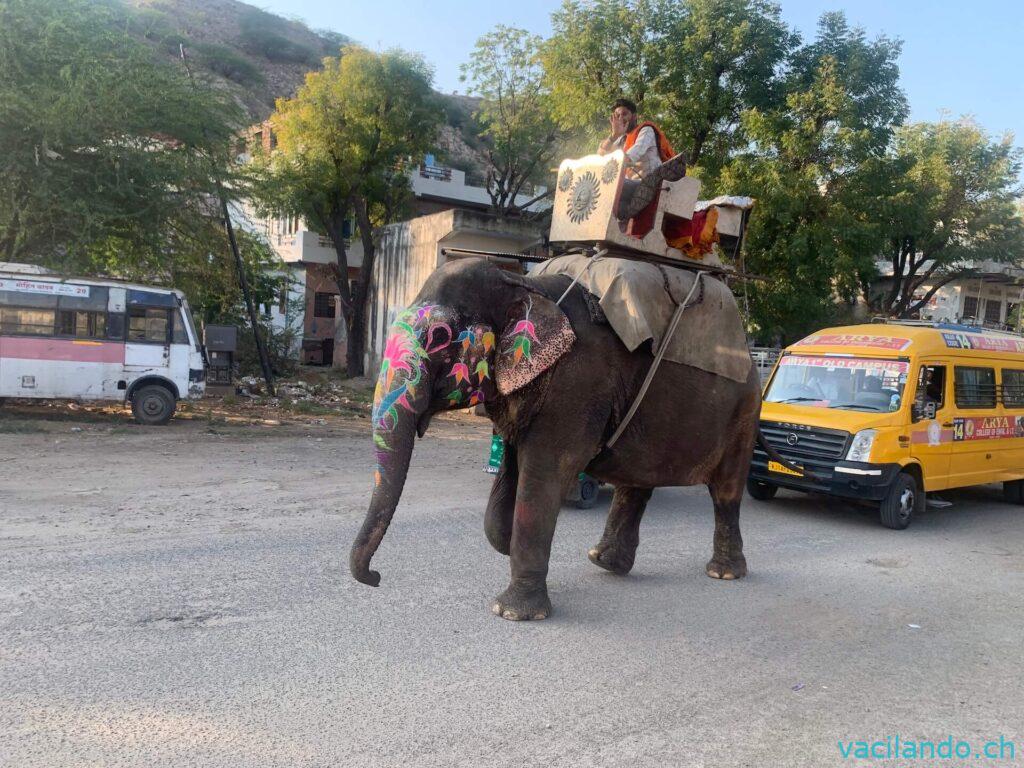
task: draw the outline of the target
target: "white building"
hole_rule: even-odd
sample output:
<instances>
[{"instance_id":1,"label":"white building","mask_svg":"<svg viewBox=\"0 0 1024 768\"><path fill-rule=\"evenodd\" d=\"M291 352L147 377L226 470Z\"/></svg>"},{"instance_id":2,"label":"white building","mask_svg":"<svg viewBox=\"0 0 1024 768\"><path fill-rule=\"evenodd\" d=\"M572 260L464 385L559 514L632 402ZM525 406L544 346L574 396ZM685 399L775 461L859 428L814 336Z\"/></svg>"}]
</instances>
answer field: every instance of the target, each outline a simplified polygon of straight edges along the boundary
<instances>
[{"instance_id":1,"label":"white building","mask_svg":"<svg viewBox=\"0 0 1024 768\"><path fill-rule=\"evenodd\" d=\"M292 329L296 334L295 353L303 363L328 364L345 356L344 326L336 302L338 290L332 265L336 264L336 252L329 238L316 232L301 217L258 217L251 205L244 205L235 210L232 217L242 226L263 236L282 262L280 296L276 304L268 309L272 324L277 330ZM485 188L467 183L466 172L438 165L429 154L410 176L412 218L453 209L485 212L490 206L490 198ZM363 260L363 247L359 238L350 236L345 242L350 281L358 279ZM273 151L275 140L268 122L252 127L245 136L247 146L260 145L266 151ZM546 190L541 187L529 189L515 198L518 205L525 205ZM550 204L544 200L528 205L528 210L538 211ZM240 162L248 162L249 156L246 151L237 155ZM347 222L347 233L355 233L354 222Z\"/></svg>"},{"instance_id":2,"label":"white building","mask_svg":"<svg viewBox=\"0 0 1024 768\"><path fill-rule=\"evenodd\" d=\"M920 311L920 319L969 324L1009 330L1021 330L1021 314L1018 310L1024 303L1024 269L1005 263L993 261L967 262L961 266L971 271L968 276L960 277L937 290ZM881 277L873 288L873 292L885 292L891 284L893 269L890 261L878 261L877 266ZM918 297L925 296L932 286L926 283L915 292ZM925 262L921 270L928 268Z\"/></svg>"}]
</instances>

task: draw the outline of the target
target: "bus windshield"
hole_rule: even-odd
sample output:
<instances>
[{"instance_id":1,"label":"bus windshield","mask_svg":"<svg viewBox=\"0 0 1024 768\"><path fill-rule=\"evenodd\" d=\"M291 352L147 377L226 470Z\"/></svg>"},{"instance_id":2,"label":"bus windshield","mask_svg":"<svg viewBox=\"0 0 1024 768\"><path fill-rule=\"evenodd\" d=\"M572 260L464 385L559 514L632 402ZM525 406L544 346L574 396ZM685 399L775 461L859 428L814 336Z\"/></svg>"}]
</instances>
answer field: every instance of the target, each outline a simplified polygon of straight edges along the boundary
<instances>
[{"instance_id":1,"label":"bus windshield","mask_svg":"<svg viewBox=\"0 0 1024 768\"><path fill-rule=\"evenodd\" d=\"M900 408L909 369L908 361L828 356L787 355L780 360L778 369L765 396L765 402L800 404L805 406L876 412L892 412Z\"/></svg>"}]
</instances>

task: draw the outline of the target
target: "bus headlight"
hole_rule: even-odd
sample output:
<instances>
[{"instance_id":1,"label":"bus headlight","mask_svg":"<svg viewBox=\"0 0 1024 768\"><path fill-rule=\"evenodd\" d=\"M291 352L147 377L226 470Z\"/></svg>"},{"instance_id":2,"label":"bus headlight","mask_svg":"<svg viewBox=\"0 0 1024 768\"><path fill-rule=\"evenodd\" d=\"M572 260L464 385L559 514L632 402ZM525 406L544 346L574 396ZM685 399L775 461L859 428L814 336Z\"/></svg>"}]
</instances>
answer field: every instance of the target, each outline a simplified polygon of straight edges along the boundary
<instances>
[{"instance_id":1,"label":"bus headlight","mask_svg":"<svg viewBox=\"0 0 1024 768\"><path fill-rule=\"evenodd\" d=\"M856 433L852 441L846 457L846 461L863 462L869 462L870 455L877 432L875 429L865 429Z\"/></svg>"}]
</instances>

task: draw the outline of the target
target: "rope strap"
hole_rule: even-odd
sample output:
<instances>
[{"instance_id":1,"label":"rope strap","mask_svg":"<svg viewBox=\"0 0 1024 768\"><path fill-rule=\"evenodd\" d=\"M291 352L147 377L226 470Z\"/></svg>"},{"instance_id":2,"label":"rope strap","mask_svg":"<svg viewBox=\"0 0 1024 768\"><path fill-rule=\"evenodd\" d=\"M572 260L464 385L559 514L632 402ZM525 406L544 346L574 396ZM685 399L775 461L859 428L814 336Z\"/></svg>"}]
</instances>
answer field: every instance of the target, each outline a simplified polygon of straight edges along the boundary
<instances>
[{"instance_id":1,"label":"rope strap","mask_svg":"<svg viewBox=\"0 0 1024 768\"><path fill-rule=\"evenodd\" d=\"M667 351L670 342L677 328L683 313L697 289L701 284L705 271L697 272L693 285L682 303L677 308L670 322L654 360L636 397L621 423L606 444L607 449L613 447L631 421L639 407Z\"/></svg>"},{"instance_id":2,"label":"rope strap","mask_svg":"<svg viewBox=\"0 0 1024 768\"><path fill-rule=\"evenodd\" d=\"M561 296L555 303L559 306L572 289L589 270L593 264L604 256L609 251L605 248L596 252L593 256L589 258L586 265L573 280Z\"/></svg>"}]
</instances>

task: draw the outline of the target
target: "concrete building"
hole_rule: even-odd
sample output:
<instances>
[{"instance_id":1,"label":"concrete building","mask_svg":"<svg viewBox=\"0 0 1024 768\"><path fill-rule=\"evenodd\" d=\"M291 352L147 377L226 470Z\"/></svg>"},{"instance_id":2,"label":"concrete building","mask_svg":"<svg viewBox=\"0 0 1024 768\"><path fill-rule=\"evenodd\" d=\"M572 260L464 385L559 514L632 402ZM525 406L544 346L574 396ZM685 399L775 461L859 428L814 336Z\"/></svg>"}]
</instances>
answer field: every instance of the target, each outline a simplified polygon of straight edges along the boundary
<instances>
[{"instance_id":1,"label":"concrete building","mask_svg":"<svg viewBox=\"0 0 1024 768\"><path fill-rule=\"evenodd\" d=\"M263 236L282 262L280 270L281 290L278 302L269 309L269 317L276 330L291 329L296 335L295 354L303 363L331 365L334 360L344 361L346 346L333 267L337 259L335 250L329 238L315 231L300 217L259 217L251 205L244 204L235 213L240 225ZM490 207L490 198L485 188L468 182L464 171L439 165L432 155L427 155L410 174L412 220L454 209L482 213ZM261 147L264 152L272 152L277 145L270 120L250 127L243 135L237 158L240 163L248 162L255 147ZM363 261L363 247L359 238L350 236L355 232L354 221L346 222L346 251L350 281L358 279ZM523 206L545 191L543 187L528 187L515 200ZM492 245L521 242L516 237L504 238L484 239ZM541 201L528 205L528 210L541 211L548 203ZM517 232L523 228L513 223L506 225Z\"/></svg>"},{"instance_id":2,"label":"concrete building","mask_svg":"<svg viewBox=\"0 0 1024 768\"><path fill-rule=\"evenodd\" d=\"M993 261L965 263L971 274L959 278L938 289L919 313L919 319L971 324L1006 330L1021 330L1021 307L1024 302L1024 269L1005 263ZM881 295L892 286L892 264L886 260L877 264L881 276L872 288L872 294ZM919 297L925 296L932 285L925 284L916 292Z\"/></svg>"}]
</instances>

